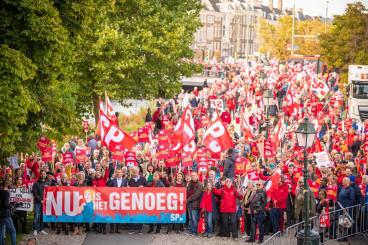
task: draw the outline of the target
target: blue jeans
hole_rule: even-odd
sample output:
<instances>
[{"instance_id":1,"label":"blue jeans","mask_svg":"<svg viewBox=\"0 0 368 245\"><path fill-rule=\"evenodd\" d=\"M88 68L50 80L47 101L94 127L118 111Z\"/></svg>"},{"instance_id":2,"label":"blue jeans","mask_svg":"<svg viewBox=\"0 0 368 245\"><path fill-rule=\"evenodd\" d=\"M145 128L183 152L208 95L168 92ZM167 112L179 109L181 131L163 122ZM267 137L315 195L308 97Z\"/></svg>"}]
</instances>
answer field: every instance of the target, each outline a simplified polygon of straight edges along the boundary
<instances>
[{"instance_id":1,"label":"blue jeans","mask_svg":"<svg viewBox=\"0 0 368 245\"><path fill-rule=\"evenodd\" d=\"M259 241L263 241L264 235L264 227L265 215L263 211L262 211L255 214L251 215L251 235L250 240L255 240L256 230L257 225L258 225L259 231Z\"/></svg>"},{"instance_id":2,"label":"blue jeans","mask_svg":"<svg viewBox=\"0 0 368 245\"><path fill-rule=\"evenodd\" d=\"M281 216L281 213L279 209L277 208L272 208L270 213L271 219L272 224L274 233L278 232L279 230L280 232L280 228L279 224Z\"/></svg>"},{"instance_id":3,"label":"blue jeans","mask_svg":"<svg viewBox=\"0 0 368 245\"><path fill-rule=\"evenodd\" d=\"M42 203L35 202L34 211L34 215L33 230L38 231L40 231L44 229L44 225L42 219Z\"/></svg>"},{"instance_id":4,"label":"blue jeans","mask_svg":"<svg viewBox=\"0 0 368 245\"><path fill-rule=\"evenodd\" d=\"M211 212L205 212L205 218L206 230L206 234L208 235L213 233L213 213Z\"/></svg>"},{"instance_id":5,"label":"blue jeans","mask_svg":"<svg viewBox=\"0 0 368 245\"><path fill-rule=\"evenodd\" d=\"M4 237L4 226L9 233L10 233L11 243L12 245L16 245L16 231L12 220L11 217L7 217L9 218L0 219L0 245L5 244Z\"/></svg>"},{"instance_id":6,"label":"blue jeans","mask_svg":"<svg viewBox=\"0 0 368 245\"><path fill-rule=\"evenodd\" d=\"M199 215L199 209L189 209L190 223L190 229L191 233L196 234L197 234L198 225Z\"/></svg>"}]
</instances>

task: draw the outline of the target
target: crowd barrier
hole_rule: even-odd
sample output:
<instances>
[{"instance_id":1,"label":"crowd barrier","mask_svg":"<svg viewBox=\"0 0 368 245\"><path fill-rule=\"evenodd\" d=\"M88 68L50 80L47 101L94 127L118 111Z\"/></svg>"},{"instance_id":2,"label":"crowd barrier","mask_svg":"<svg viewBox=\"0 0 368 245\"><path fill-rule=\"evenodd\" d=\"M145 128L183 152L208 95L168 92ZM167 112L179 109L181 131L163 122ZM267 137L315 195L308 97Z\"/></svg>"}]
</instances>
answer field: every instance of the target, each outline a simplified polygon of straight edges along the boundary
<instances>
[{"instance_id":1,"label":"crowd barrier","mask_svg":"<svg viewBox=\"0 0 368 245\"><path fill-rule=\"evenodd\" d=\"M316 216L310 218L311 229L314 231L319 233L320 237L320 244L326 244L331 241L344 239L356 235L362 234L368 231L368 204L363 205L355 205L350 207L344 208L337 206L327 213L325 213L329 219L329 224L322 228L320 224L320 219L323 214ZM304 228L304 221L292 225L287 228L284 234L278 232L264 241L263 245L281 244L292 245L297 244L297 233Z\"/></svg>"}]
</instances>

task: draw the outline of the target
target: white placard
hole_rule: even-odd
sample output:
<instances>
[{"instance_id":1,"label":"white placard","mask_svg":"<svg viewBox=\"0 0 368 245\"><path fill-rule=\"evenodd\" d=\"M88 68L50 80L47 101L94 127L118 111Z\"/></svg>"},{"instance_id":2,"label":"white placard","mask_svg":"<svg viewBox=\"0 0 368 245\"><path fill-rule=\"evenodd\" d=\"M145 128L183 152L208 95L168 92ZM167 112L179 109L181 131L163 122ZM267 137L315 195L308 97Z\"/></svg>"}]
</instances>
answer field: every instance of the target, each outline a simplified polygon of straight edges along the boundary
<instances>
[{"instance_id":1,"label":"white placard","mask_svg":"<svg viewBox=\"0 0 368 245\"><path fill-rule=\"evenodd\" d=\"M323 166L328 167L333 166L333 164L330 159L328 154L327 151L322 151L324 152L314 153L314 155L316 158L317 167L321 168L319 167Z\"/></svg>"},{"instance_id":2,"label":"white placard","mask_svg":"<svg viewBox=\"0 0 368 245\"><path fill-rule=\"evenodd\" d=\"M224 106L223 108L223 100L221 99L210 99L210 108L216 109L219 110L223 110Z\"/></svg>"},{"instance_id":3,"label":"white placard","mask_svg":"<svg viewBox=\"0 0 368 245\"><path fill-rule=\"evenodd\" d=\"M31 190L27 188L18 188L14 189L9 189L10 195L10 203L18 203L23 204L17 208L17 210L28 211L33 211L33 202L34 198L32 192L31 194Z\"/></svg>"}]
</instances>

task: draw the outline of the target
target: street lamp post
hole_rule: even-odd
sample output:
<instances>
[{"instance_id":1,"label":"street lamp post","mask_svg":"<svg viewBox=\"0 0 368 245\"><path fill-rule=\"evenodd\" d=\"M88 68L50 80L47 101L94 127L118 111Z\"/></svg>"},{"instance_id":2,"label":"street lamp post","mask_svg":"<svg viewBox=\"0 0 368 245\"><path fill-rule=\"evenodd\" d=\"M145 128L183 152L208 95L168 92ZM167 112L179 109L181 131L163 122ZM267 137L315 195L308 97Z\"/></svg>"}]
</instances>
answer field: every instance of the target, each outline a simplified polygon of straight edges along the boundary
<instances>
[{"instance_id":1,"label":"street lamp post","mask_svg":"<svg viewBox=\"0 0 368 245\"><path fill-rule=\"evenodd\" d=\"M307 148L310 148L313 144L315 138L316 132L313 124L309 121L306 117L303 122L299 125L296 131L298 145L304 148L304 171L303 169L304 177L303 175L304 183L304 230L299 231L297 235L298 241L297 245L310 245L319 244L319 235L317 232L311 231L311 228L309 218L309 214L310 206L309 208L310 191L308 185L308 177L307 154Z\"/></svg>"},{"instance_id":2,"label":"street lamp post","mask_svg":"<svg viewBox=\"0 0 368 245\"><path fill-rule=\"evenodd\" d=\"M273 102L273 94L271 90L269 89L268 89L264 92L263 96L264 104L265 104L266 114L266 140L268 140L269 121L269 108L270 106Z\"/></svg>"}]
</instances>

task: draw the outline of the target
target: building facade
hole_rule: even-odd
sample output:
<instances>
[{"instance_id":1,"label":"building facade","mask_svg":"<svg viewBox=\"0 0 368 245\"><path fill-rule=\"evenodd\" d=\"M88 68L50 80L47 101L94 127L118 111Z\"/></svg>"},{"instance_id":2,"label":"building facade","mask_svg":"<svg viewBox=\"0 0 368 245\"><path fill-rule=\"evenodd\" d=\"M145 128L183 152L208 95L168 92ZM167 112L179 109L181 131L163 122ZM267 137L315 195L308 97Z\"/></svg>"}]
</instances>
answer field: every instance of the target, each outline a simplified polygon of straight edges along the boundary
<instances>
[{"instance_id":1,"label":"building facade","mask_svg":"<svg viewBox=\"0 0 368 245\"><path fill-rule=\"evenodd\" d=\"M219 61L228 57L249 59L249 60L260 55L259 51L260 45L259 24L261 19L264 19L271 23L276 23L279 18L285 15L293 15L293 11L288 9L283 9L283 0L276 0L278 1L269 0L268 5L263 5L261 0L201 0L204 7L200 14L202 26L195 34L192 48L195 52L195 58L199 61L215 59ZM302 9L297 9L294 17L299 20L303 20L323 17L313 17L304 15Z\"/></svg>"}]
</instances>

